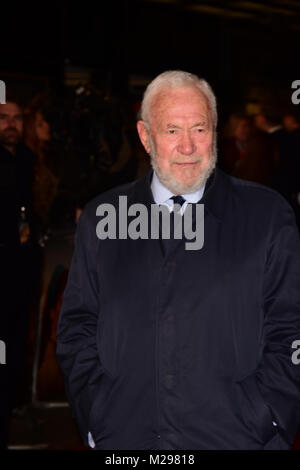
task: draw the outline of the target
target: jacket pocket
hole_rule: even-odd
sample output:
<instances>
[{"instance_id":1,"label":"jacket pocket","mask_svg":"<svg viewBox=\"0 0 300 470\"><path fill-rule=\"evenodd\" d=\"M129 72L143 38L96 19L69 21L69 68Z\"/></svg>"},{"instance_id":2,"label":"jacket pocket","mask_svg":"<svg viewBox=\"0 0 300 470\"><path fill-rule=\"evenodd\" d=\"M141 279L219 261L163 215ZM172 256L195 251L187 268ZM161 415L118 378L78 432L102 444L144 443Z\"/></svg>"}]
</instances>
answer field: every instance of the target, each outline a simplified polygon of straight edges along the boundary
<instances>
[{"instance_id":1,"label":"jacket pocket","mask_svg":"<svg viewBox=\"0 0 300 470\"><path fill-rule=\"evenodd\" d=\"M241 380L236 382L238 393L238 398L240 406L240 411L245 424L254 434L261 444L265 445L268 442L278 433L278 428L273 424L274 420L270 409L265 402L254 374L252 374Z\"/></svg>"},{"instance_id":2,"label":"jacket pocket","mask_svg":"<svg viewBox=\"0 0 300 470\"><path fill-rule=\"evenodd\" d=\"M107 413L108 397L112 389L113 381L110 375L105 372L98 386L98 389L95 394L95 397L91 406L89 414L88 427L94 438L100 433L102 432L105 427L105 416Z\"/></svg>"}]
</instances>

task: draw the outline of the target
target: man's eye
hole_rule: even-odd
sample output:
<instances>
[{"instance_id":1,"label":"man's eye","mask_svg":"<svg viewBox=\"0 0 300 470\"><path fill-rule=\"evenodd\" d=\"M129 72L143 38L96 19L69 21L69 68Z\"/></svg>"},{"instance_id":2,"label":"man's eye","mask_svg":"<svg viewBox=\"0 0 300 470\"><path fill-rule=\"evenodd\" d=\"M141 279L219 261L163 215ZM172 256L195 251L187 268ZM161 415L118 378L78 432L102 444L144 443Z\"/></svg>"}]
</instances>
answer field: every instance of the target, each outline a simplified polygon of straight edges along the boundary
<instances>
[{"instance_id":1,"label":"man's eye","mask_svg":"<svg viewBox=\"0 0 300 470\"><path fill-rule=\"evenodd\" d=\"M168 132L170 134L175 134L175 130L173 129L169 129Z\"/></svg>"},{"instance_id":2,"label":"man's eye","mask_svg":"<svg viewBox=\"0 0 300 470\"><path fill-rule=\"evenodd\" d=\"M197 132L200 133L201 133L205 130L202 128L197 128Z\"/></svg>"}]
</instances>

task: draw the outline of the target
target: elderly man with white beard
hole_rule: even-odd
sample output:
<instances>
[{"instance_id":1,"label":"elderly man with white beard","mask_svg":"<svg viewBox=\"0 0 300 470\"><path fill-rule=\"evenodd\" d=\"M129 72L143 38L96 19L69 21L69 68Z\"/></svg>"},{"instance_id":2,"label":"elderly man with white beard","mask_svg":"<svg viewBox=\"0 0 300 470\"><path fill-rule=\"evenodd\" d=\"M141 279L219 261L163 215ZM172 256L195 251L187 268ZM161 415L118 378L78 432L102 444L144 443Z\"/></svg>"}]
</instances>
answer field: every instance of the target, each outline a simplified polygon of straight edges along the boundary
<instances>
[{"instance_id":1,"label":"elderly man with white beard","mask_svg":"<svg viewBox=\"0 0 300 470\"><path fill-rule=\"evenodd\" d=\"M137 128L140 139L151 159L152 169L145 177L102 194L87 204L78 223L74 253L58 326L57 359L65 375L66 391L85 443L96 449L176 450L197 449L289 449L299 426L300 369L293 357L300 337L300 241L292 210L279 194L267 187L228 176L217 167L216 136L217 114L215 96L209 84L195 75L181 71L167 71L155 78L146 89ZM116 225L120 224L122 209L119 205L120 196L126 197L129 208L141 203L149 211L154 204L170 211L170 237L99 237L96 230L102 205L112 204L118 214ZM185 234L176 238L176 212L185 219L188 206L193 208L188 224L196 225L195 210L203 206L204 243L199 250L187 250ZM153 221L149 215L149 228Z\"/></svg>"}]
</instances>

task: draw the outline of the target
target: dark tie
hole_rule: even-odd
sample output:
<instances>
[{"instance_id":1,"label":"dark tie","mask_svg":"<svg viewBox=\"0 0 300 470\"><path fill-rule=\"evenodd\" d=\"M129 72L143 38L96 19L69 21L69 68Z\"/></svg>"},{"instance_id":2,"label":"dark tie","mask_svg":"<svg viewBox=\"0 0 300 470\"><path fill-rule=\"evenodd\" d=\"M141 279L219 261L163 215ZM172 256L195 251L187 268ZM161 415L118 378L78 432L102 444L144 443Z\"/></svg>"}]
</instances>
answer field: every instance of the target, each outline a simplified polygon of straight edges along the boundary
<instances>
[{"instance_id":1,"label":"dark tie","mask_svg":"<svg viewBox=\"0 0 300 470\"><path fill-rule=\"evenodd\" d=\"M186 200L185 200L182 196L178 195L170 198L174 201L174 206L173 210L170 214L170 239L161 239L162 244L164 251L165 255L170 248L171 248L172 244L174 244L174 231L175 213L181 215L180 212L181 207L182 207ZM180 206L178 209L175 205L176 204Z\"/></svg>"},{"instance_id":2,"label":"dark tie","mask_svg":"<svg viewBox=\"0 0 300 470\"><path fill-rule=\"evenodd\" d=\"M171 198L174 202L174 204L178 204L182 207L186 200L180 195L175 196L171 197Z\"/></svg>"},{"instance_id":3,"label":"dark tie","mask_svg":"<svg viewBox=\"0 0 300 470\"><path fill-rule=\"evenodd\" d=\"M181 214L180 212L181 208L185 202L185 200L181 195L177 195L170 198L174 201L174 206L173 210L170 214L170 239L173 239L174 237L174 229L175 217L175 213L178 214L182 215ZM180 205L177 210L177 208L175 205L175 204Z\"/></svg>"}]
</instances>

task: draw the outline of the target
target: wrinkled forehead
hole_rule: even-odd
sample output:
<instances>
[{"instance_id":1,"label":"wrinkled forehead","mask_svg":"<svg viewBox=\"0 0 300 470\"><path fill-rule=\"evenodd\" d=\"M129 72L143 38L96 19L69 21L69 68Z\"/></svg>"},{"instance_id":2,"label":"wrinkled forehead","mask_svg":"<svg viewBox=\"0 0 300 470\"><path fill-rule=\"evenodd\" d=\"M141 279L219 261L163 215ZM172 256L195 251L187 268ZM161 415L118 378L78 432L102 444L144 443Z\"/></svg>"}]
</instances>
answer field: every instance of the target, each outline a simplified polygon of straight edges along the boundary
<instances>
[{"instance_id":1,"label":"wrinkled forehead","mask_svg":"<svg viewBox=\"0 0 300 470\"><path fill-rule=\"evenodd\" d=\"M152 124L157 120L162 118L163 115L170 113L175 112L179 115L184 112L187 108L193 109L193 111L207 117L207 119L211 120L211 111L209 105L208 99L200 89L194 86L183 86L185 87L169 88L165 87L157 91L157 93L152 97L149 109L149 117Z\"/></svg>"}]
</instances>

